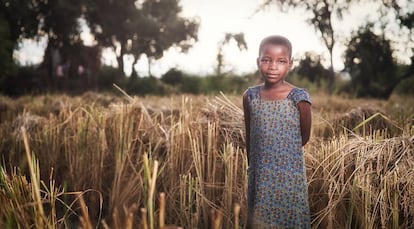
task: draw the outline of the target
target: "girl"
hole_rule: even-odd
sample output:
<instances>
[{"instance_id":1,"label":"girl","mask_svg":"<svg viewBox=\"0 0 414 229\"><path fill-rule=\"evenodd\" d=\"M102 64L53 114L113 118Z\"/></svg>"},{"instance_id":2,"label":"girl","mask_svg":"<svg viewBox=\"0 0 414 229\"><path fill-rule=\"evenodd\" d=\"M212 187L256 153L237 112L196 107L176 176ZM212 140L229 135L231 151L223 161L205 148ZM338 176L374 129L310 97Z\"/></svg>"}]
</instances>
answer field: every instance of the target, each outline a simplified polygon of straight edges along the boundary
<instances>
[{"instance_id":1,"label":"girl","mask_svg":"<svg viewBox=\"0 0 414 229\"><path fill-rule=\"evenodd\" d=\"M258 68L265 84L250 87L243 93L243 104L246 133L246 147L249 167L248 172L248 228L310 228L310 216L308 202L307 181L302 148L309 140L311 124L311 104L308 93L304 90L286 82L285 78L292 65L292 47L289 40L281 36L271 36L262 40L259 49L259 56L257 60Z\"/></svg>"}]
</instances>

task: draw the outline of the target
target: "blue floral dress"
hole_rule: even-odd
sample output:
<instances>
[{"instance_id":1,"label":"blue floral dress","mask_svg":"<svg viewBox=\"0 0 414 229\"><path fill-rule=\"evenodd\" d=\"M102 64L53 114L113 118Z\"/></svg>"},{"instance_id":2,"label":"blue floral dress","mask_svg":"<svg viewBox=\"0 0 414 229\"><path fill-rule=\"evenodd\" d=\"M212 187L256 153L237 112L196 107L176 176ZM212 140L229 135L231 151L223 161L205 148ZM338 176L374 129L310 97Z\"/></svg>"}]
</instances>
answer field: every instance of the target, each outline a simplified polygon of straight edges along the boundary
<instances>
[{"instance_id":1,"label":"blue floral dress","mask_svg":"<svg viewBox=\"0 0 414 229\"><path fill-rule=\"evenodd\" d=\"M253 228L310 228L310 215L308 201L308 194L305 167L301 141L300 118L299 111L296 104L301 101L306 101L310 103L309 95L304 89L298 88L293 88L288 95L286 99L280 100L261 100L259 90L263 85L248 88L248 104L250 112L250 145L248 179L248 216L253 224Z\"/></svg>"}]
</instances>

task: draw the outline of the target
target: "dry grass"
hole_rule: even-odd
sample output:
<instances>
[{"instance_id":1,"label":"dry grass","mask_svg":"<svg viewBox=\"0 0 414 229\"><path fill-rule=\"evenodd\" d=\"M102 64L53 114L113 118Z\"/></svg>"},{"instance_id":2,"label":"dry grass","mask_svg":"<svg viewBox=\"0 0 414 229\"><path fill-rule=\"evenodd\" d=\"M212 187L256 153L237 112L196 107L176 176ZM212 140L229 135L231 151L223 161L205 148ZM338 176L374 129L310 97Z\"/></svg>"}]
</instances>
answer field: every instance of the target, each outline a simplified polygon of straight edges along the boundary
<instances>
[{"instance_id":1,"label":"dry grass","mask_svg":"<svg viewBox=\"0 0 414 229\"><path fill-rule=\"evenodd\" d=\"M310 200L312 211L314 215L314 226L323 225L322 228L353 228L357 227L366 228L408 228L413 225L414 213L413 203L414 199L414 187L412 166L414 162L414 137L404 136L381 140L370 138L355 137L351 138L343 137L330 141L328 145L326 141L314 142L307 148L306 158L309 174L308 181L310 185Z\"/></svg>"},{"instance_id":2,"label":"dry grass","mask_svg":"<svg viewBox=\"0 0 414 229\"><path fill-rule=\"evenodd\" d=\"M0 98L0 148L2 159L0 186L0 198L3 203L11 203L0 207L0 227L7 228L33 226L36 215L42 215L49 228L93 227L97 225L106 228L158 228L176 225L186 228L235 228L238 224L243 229L245 218L247 163L244 147L244 129L240 97L228 97L221 95L213 97L176 96L169 98L147 97L118 97L89 93L79 97L55 96L44 96L12 100L8 98ZM327 228L411 228L414 223L414 175L411 169L414 165L412 116L412 101L394 97L390 101L354 100L317 95L313 100L313 126L311 142L305 147L313 226ZM39 197L34 196L33 182L24 175L37 174ZM26 155L28 145L38 164L31 169ZM27 144L26 148L22 136L21 127L27 129ZM390 109L390 105L400 104L398 109Z\"/></svg>"}]
</instances>

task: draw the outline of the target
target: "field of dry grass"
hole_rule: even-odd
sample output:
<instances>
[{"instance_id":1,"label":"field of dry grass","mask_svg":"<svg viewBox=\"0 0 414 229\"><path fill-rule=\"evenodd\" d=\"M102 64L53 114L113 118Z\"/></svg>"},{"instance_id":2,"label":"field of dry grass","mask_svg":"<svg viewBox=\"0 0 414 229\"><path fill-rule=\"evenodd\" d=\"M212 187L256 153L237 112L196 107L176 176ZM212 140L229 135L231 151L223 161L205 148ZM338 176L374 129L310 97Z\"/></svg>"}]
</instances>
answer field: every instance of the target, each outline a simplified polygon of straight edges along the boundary
<instances>
[{"instance_id":1,"label":"field of dry grass","mask_svg":"<svg viewBox=\"0 0 414 229\"><path fill-rule=\"evenodd\" d=\"M229 95L205 96L180 95L169 97L117 97L103 94L87 93L78 97L48 95L15 99L0 97L0 147L1 159L0 182L0 228L92 228L97 225L102 228L162 228L167 225L176 225L185 228L244 228L246 196L247 163L244 146L244 131L240 96ZM304 147L308 177L310 206L314 228L414 228L414 101L410 98L393 97L386 101L363 99L358 100L322 95L312 95L313 105L313 121L311 141Z\"/></svg>"}]
</instances>

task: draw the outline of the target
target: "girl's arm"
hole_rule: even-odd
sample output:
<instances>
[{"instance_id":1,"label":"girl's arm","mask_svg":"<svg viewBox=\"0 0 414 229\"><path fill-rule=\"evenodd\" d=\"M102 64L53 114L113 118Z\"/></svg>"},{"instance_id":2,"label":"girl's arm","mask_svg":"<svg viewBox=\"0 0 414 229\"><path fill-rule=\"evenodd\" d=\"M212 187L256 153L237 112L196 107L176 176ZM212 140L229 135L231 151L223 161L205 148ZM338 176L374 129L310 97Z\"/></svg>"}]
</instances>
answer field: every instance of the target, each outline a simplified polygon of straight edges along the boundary
<instances>
[{"instance_id":1,"label":"girl's arm","mask_svg":"<svg viewBox=\"0 0 414 229\"><path fill-rule=\"evenodd\" d=\"M311 112L310 103L309 103L305 101L302 101L298 103L298 107L300 114L300 122L302 141L302 146L303 146L309 141L311 128Z\"/></svg>"},{"instance_id":2,"label":"girl's arm","mask_svg":"<svg viewBox=\"0 0 414 229\"><path fill-rule=\"evenodd\" d=\"M244 114L245 130L246 131L245 135L246 147L247 157L249 160L250 142L250 113L248 103L248 98L247 91L245 91L243 95L243 110Z\"/></svg>"}]
</instances>

